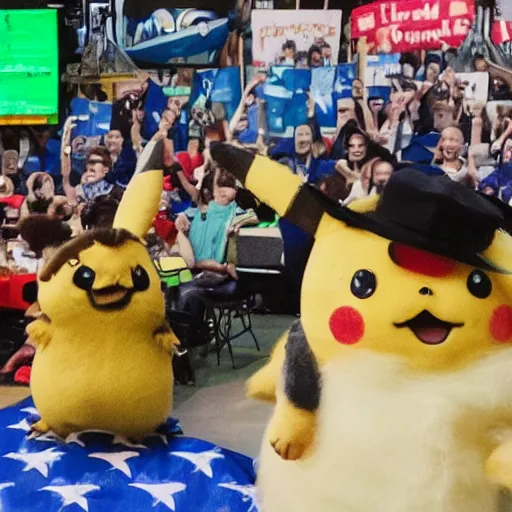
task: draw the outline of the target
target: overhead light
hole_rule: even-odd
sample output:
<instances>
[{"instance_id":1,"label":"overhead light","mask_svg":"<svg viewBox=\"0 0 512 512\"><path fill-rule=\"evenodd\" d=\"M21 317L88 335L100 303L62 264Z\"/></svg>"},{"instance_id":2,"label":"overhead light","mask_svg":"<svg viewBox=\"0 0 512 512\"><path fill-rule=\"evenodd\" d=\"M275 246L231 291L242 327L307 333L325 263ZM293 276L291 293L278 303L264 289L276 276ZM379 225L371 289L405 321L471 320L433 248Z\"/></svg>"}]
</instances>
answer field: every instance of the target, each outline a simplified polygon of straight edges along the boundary
<instances>
[{"instance_id":1,"label":"overhead light","mask_svg":"<svg viewBox=\"0 0 512 512\"><path fill-rule=\"evenodd\" d=\"M65 7L65 5L60 3L49 3L48 2L47 7L50 8L60 9Z\"/></svg>"}]
</instances>

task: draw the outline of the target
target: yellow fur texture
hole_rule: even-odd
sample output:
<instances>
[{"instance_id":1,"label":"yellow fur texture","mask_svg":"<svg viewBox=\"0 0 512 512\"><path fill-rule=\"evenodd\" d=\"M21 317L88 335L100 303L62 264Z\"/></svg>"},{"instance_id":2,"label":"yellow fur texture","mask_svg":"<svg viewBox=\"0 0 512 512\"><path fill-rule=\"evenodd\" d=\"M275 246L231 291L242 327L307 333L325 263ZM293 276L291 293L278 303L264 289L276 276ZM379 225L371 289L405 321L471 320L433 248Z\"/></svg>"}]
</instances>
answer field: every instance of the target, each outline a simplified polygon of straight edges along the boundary
<instances>
[{"instance_id":1,"label":"yellow fur texture","mask_svg":"<svg viewBox=\"0 0 512 512\"><path fill-rule=\"evenodd\" d=\"M510 485L510 443L501 454L494 452L498 442L491 432L502 423L510 425L512 406L512 390L510 372L512 365L512 348L504 352L484 359L456 372L440 374L419 374L411 370L397 357L359 351L346 358L324 365L322 373L324 388L318 418L317 441L312 455L298 462L284 461L268 442L273 426L263 441L259 477L260 498L265 512L292 510L298 512L317 510L324 512L354 511L367 512L382 510L389 512L493 512L512 508L498 508L500 489L485 473L486 462L488 471L496 471L493 480L499 484Z\"/></svg>"}]
</instances>

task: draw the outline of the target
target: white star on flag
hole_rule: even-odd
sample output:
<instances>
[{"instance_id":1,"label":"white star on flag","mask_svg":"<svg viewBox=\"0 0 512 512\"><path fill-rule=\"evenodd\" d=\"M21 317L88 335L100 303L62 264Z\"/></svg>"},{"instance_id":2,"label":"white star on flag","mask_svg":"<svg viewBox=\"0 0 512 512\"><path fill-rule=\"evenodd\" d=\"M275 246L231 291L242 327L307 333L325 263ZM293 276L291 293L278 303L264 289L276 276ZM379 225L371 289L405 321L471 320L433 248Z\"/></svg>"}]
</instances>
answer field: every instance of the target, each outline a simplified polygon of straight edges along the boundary
<instances>
[{"instance_id":1,"label":"white star on flag","mask_svg":"<svg viewBox=\"0 0 512 512\"><path fill-rule=\"evenodd\" d=\"M35 416L40 417L39 413L37 409L33 407L28 407L20 410L22 411L20 412L25 412L30 415L34 415Z\"/></svg>"},{"instance_id":2,"label":"white star on flag","mask_svg":"<svg viewBox=\"0 0 512 512\"><path fill-rule=\"evenodd\" d=\"M51 448L41 452L25 453L8 453L2 457L26 463L26 465L22 472L27 472L34 469L38 471L46 478L48 477L48 469L49 465L58 460L65 454L62 452L55 452L56 448Z\"/></svg>"},{"instance_id":3,"label":"white star on flag","mask_svg":"<svg viewBox=\"0 0 512 512\"><path fill-rule=\"evenodd\" d=\"M219 487L221 487L232 490L241 494L242 494L244 502L251 500L251 506L248 512L255 511L257 512L258 508L257 501L257 491L256 486L252 485L239 485L232 483L228 483L224 484L219 484Z\"/></svg>"},{"instance_id":4,"label":"white star on flag","mask_svg":"<svg viewBox=\"0 0 512 512\"><path fill-rule=\"evenodd\" d=\"M48 486L40 489L40 491L47 491L59 494L61 497L63 502L61 510L70 505L76 504L86 512L88 512L88 503L85 495L91 492L100 490L100 487L93 485L70 485L68 486Z\"/></svg>"},{"instance_id":5,"label":"white star on flag","mask_svg":"<svg viewBox=\"0 0 512 512\"><path fill-rule=\"evenodd\" d=\"M129 452L109 453L95 453L87 455L90 458L94 458L106 461L113 466L112 469L117 469L130 478L131 478L131 471L126 461L132 458L137 457L141 454L135 452L127 451Z\"/></svg>"},{"instance_id":6,"label":"white star on flag","mask_svg":"<svg viewBox=\"0 0 512 512\"><path fill-rule=\"evenodd\" d=\"M28 432L31 430L31 426L26 419L22 419L19 423L7 426L8 429L13 429L22 430L26 432Z\"/></svg>"},{"instance_id":7,"label":"white star on flag","mask_svg":"<svg viewBox=\"0 0 512 512\"><path fill-rule=\"evenodd\" d=\"M171 452L170 455L178 456L187 460L196 466L194 472L200 471L209 478L213 478L213 471L211 465L213 460L218 459L224 459L225 456L214 450L199 453L187 452Z\"/></svg>"},{"instance_id":8,"label":"white star on flag","mask_svg":"<svg viewBox=\"0 0 512 512\"><path fill-rule=\"evenodd\" d=\"M86 447L84 442L80 440L80 433L70 433L65 440L65 444L70 444L75 443L82 447Z\"/></svg>"},{"instance_id":9,"label":"white star on flag","mask_svg":"<svg viewBox=\"0 0 512 512\"><path fill-rule=\"evenodd\" d=\"M153 507L160 503L168 507L171 511L175 512L175 503L173 495L186 489L186 485L182 483L172 482L161 484L129 484L129 486L143 490L150 494L155 500Z\"/></svg>"},{"instance_id":10,"label":"white star on flag","mask_svg":"<svg viewBox=\"0 0 512 512\"><path fill-rule=\"evenodd\" d=\"M144 445L131 443L128 439L124 437L116 434L112 443L114 445L122 445L128 448L142 449L146 449L148 448Z\"/></svg>"},{"instance_id":11,"label":"white star on flag","mask_svg":"<svg viewBox=\"0 0 512 512\"><path fill-rule=\"evenodd\" d=\"M0 492L5 489L8 488L16 486L14 482L7 482L5 483L0 483Z\"/></svg>"}]
</instances>

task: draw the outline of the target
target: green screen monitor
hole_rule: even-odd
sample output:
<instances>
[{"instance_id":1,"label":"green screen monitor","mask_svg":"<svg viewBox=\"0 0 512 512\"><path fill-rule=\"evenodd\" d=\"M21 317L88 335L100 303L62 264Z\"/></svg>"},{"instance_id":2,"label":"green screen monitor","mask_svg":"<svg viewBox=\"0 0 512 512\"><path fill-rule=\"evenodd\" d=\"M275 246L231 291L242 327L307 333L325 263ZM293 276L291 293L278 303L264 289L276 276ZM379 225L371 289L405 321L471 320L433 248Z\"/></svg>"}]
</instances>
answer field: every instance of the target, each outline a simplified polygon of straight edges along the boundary
<instances>
[{"instance_id":1,"label":"green screen monitor","mask_svg":"<svg viewBox=\"0 0 512 512\"><path fill-rule=\"evenodd\" d=\"M0 125L18 124L58 124L58 95L59 73L58 50L58 30L57 11L53 9L21 9L17 10L0 10Z\"/></svg>"}]
</instances>

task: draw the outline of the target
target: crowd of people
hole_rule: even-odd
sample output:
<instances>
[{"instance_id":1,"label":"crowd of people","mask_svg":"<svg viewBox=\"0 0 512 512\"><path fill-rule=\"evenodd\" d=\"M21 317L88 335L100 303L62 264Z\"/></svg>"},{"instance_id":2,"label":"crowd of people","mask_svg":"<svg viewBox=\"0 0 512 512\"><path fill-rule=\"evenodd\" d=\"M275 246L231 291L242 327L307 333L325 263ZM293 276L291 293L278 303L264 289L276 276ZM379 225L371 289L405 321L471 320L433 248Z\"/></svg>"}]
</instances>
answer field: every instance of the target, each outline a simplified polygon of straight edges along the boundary
<instances>
[{"instance_id":1,"label":"crowd of people","mask_svg":"<svg viewBox=\"0 0 512 512\"><path fill-rule=\"evenodd\" d=\"M44 129L1 130L2 174L0 178L0 210L5 239L18 221L31 214L48 214L69 223L74 235L93 227L110 225L124 191L135 171L138 158L148 141L158 139L163 141L163 164L168 172L161 198L160 211L154 222L150 248L161 255L180 256L196 274L212 273L237 280L235 264L225 262L227 237L244 225L275 222L275 213L238 185L235 180L212 160L208 148L211 141L226 141L281 162L304 181L317 187L334 201L346 205L361 197L382 193L392 173L404 167L413 166L430 174L440 174L508 203L512 200L512 105L510 92L503 81L490 78L488 102L475 98L475 84L455 73L450 65L453 54L436 52L419 61L412 55L402 55L401 73L390 78L391 86L389 97L369 94L361 79L352 80L352 94L335 98L337 125L334 132L327 133L318 120L318 106L311 90L306 92L307 121L294 127L293 140L271 136L265 91L268 74L258 71L243 92L239 106L229 118L219 103L190 106L186 95L167 97L160 111L148 111L143 99L154 83L148 78L136 92L130 91L113 104L110 130L100 136L88 137L73 134L80 116L70 116L64 124L57 151L49 145L49 131ZM298 299L302 274L312 241L296 228L279 220L285 251L285 270L292 285L292 295ZM317 41L308 53L308 65L328 65L330 49L324 41ZM295 65L301 58L292 41L285 41L279 64ZM18 255L18 265L3 254L0 266L10 266L22 272L28 260ZM30 155L37 153L42 166L34 172ZM183 122L185 110L190 115Z\"/></svg>"}]
</instances>

